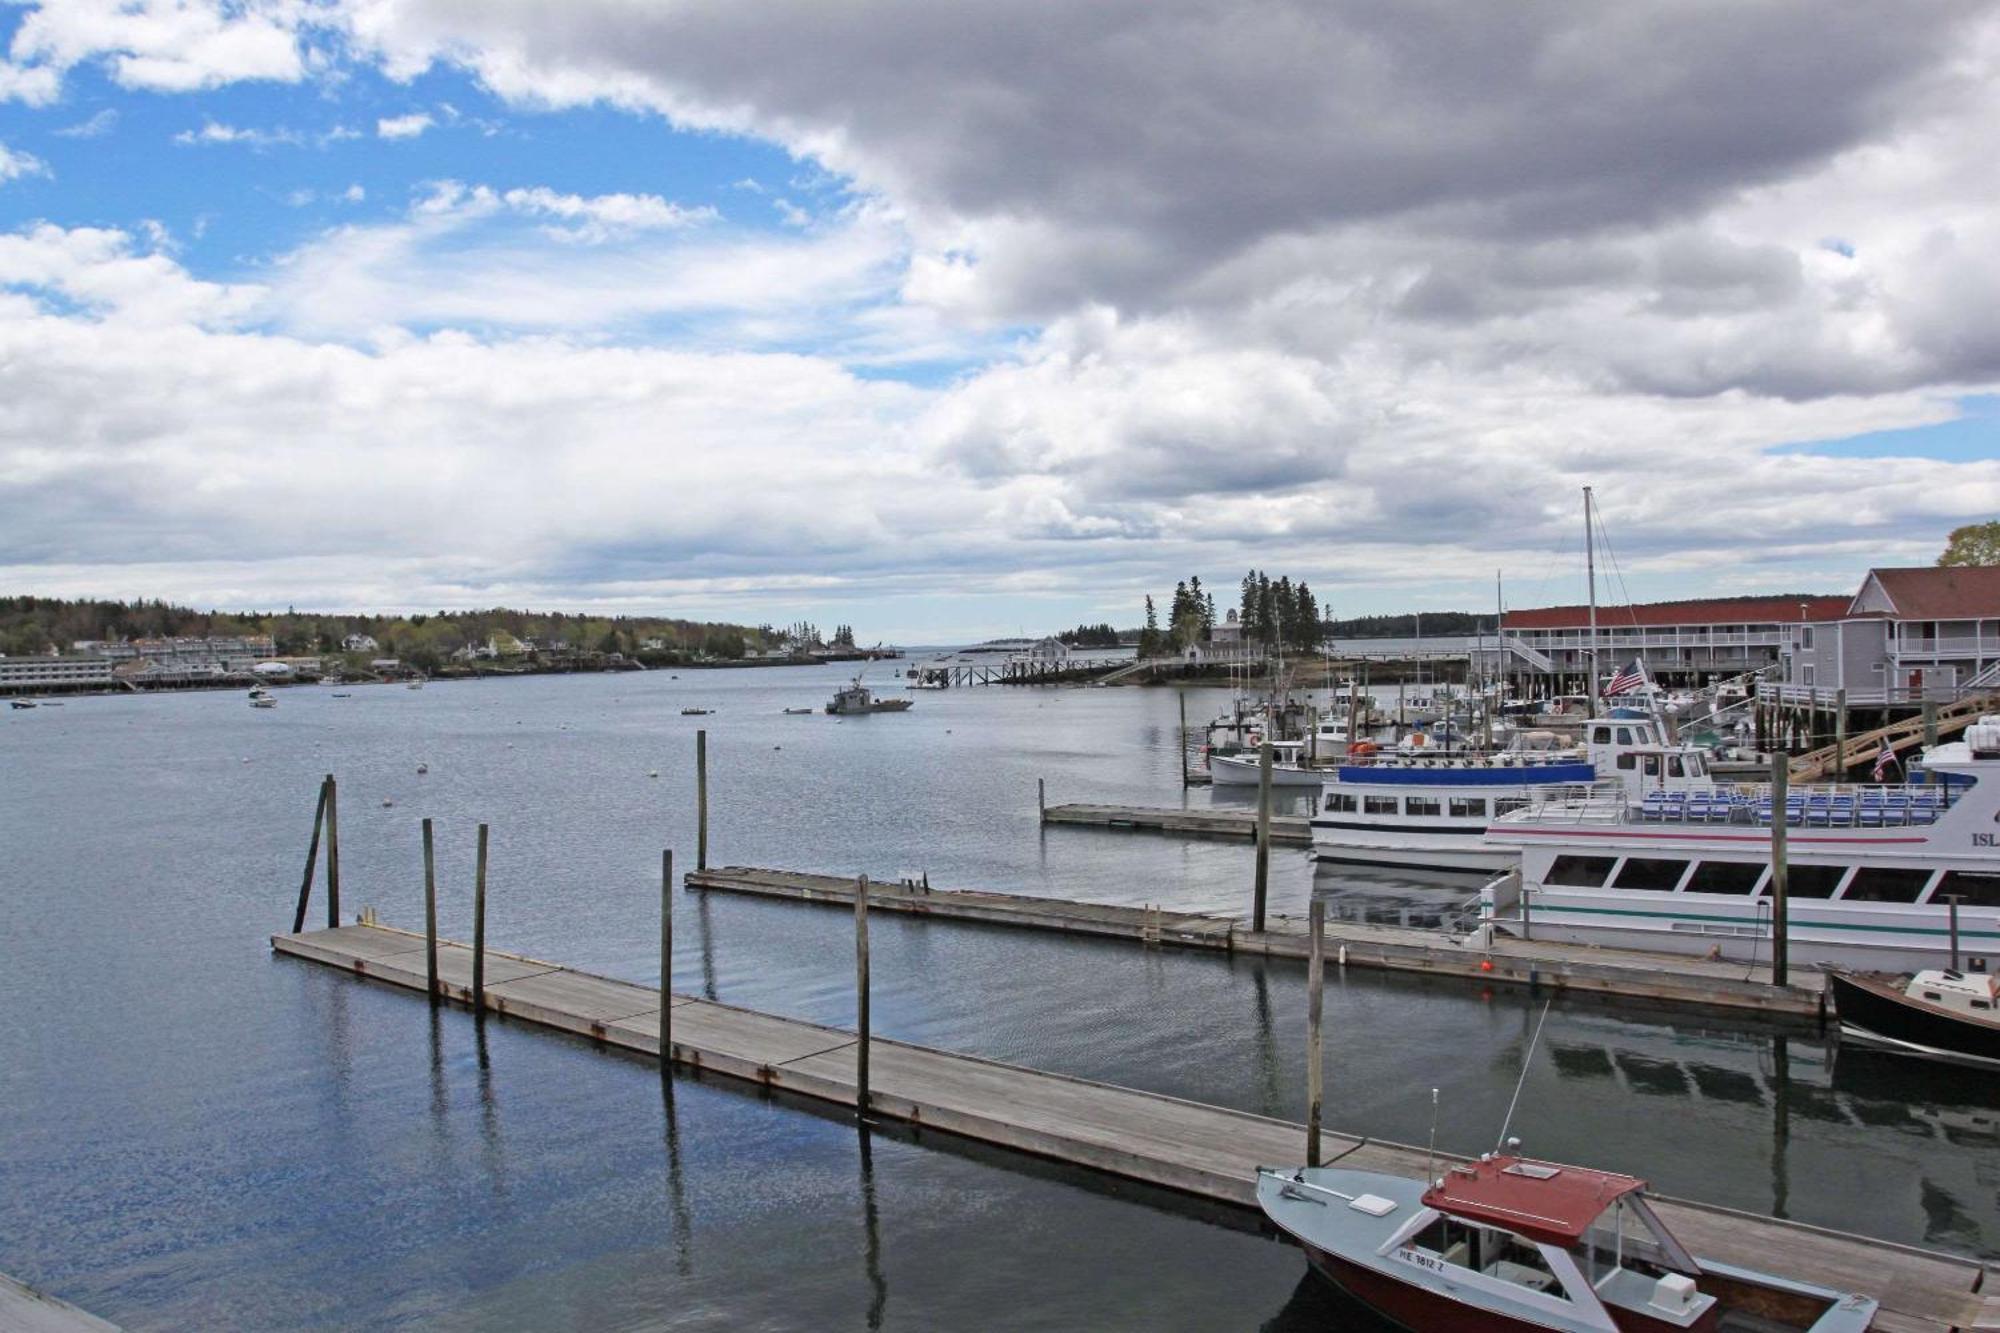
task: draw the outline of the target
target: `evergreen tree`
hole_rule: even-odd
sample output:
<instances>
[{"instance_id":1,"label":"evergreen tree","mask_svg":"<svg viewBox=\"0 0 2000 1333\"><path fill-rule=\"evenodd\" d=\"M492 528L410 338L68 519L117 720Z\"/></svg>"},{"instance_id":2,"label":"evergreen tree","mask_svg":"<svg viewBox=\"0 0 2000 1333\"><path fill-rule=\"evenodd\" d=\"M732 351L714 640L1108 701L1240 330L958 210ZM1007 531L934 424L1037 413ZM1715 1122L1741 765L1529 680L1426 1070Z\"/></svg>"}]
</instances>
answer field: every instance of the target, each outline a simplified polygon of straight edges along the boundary
<instances>
[{"instance_id":1,"label":"evergreen tree","mask_svg":"<svg viewBox=\"0 0 2000 1333\"><path fill-rule=\"evenodd\" d=\"M1144 623L1138 647L1138 657L1145 658L1160 655L1161 640L1156 609L1152 598L1149 593L1145 598L1145 610Z\"/></svg>"}]
</instances>

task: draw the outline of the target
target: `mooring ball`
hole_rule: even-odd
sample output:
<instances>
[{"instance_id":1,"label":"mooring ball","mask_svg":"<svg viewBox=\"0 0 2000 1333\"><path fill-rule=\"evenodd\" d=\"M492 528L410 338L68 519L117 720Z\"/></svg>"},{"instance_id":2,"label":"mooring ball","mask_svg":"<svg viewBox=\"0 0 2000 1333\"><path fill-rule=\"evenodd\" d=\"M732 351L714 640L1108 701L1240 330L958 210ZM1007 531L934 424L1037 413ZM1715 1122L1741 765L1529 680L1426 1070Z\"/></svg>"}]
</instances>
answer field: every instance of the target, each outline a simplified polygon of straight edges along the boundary
<instances>
[{"instance_id":1,"label":"mooring ball","mask_svg":"<svg viewBox=\"0 0 2000 1333\"><path fill-rule=\"evenodd\" d=\"M1489 959L1481 961L1480 968L1482 972L1491 972L1493 969L1493 962Z\"/></svg>"}]
</instances>

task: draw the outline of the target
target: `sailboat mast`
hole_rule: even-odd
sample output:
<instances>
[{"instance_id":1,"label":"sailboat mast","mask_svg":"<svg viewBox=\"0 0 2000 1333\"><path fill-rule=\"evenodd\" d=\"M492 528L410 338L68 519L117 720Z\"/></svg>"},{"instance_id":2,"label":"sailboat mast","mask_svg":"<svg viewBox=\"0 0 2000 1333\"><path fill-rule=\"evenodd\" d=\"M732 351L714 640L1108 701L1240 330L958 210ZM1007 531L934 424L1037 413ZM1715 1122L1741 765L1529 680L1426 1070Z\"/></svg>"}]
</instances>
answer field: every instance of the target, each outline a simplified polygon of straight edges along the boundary
<instances>
[{"instance_id":1,"label":"sailboat mast","mask_svg":"<svg viewBox=\"0 0 2000 1333\"><path fill-rule=\"evenodd\" d=\"M1589 715L1594 718L1598 712L1598 693L1601 679L1599 657L1597 606L1594 558L1594 537L1592 525L1592 487L1586 485L1583 489L1589 613L1589 655L1590 679L1587 694L1589 702Z\"/></svg>"}]
</instances>

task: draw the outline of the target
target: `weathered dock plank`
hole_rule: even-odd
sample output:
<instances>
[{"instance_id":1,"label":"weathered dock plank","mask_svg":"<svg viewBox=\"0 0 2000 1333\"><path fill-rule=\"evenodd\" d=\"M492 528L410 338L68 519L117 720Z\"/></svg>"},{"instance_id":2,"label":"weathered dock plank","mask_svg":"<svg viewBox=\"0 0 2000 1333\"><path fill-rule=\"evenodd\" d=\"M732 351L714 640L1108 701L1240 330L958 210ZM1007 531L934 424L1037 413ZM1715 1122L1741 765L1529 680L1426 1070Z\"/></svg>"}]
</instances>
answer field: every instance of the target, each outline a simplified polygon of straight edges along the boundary
<instances>
[{"instance_id":1,"label":"weathered dock plank","mask_svg":"<svg viewBox=\"0 0 2000 1333\"><path fill-rule=\"evenodd\" d=\"M1255 836L1257 818L1255 810L1211 809L1207 810L1091 804L1064 804L1046 807L1042 812L1043 823L1051 824L1139 830L1194 836L1252 840ZM1272 816L1272 845L1311 846L1310 822L1301 816Z\"/></svg>"},{"instance_id":2,"label":"weathered dock plank","mask_svg":"<svg viewBox=\"0 0 2000 1333\"><path fill-rule=\"evenodd\" d=\"M1657 1003L1819 1018L1825 1001L1824 979L1818 972L1796 971L1791 985L1777 988L1737 963L1499 936L1486 943L1458 943L1436 931L1341 921L1328 923L1327 948L1337 964L1461 977L1640 999ZM935 889L873 879L870 892L873 908L938 918L1216 950L1305 958L1310 947L1303 922L1275 916L1263 932L1251 931L1240 919L1152 907L1108 904L976 890ZM689 873L687 887L813 902L852 905L856 882L853 878L751 867L727 867Z\"/></svg>"},{"instance_id":3,"label":"weathered dock plank","mask_svg":"<svg viewBox=\"0 0 2000 1333\"><path fill-rule=\"evenodd\" d=\"M0 1274L0 1328L12 1333L118 1333L117 1326L4 1274Z\"/></svg>"},{"instance_id":4,"label":"weathered dock plank","mask_svg":"<svg viewBox=\"0 0 2000 1333\"><path fill-rule=\"evenodd\" d=\"M1296 1163L1303 1155L1304 1128L1291 1122L879 1038L871 1043L871 1111L875 1113L1235 1204L1253 1207L1256 1167ZM1972 1326L1979 1314L1981 1266L1968 1260L1683 1201L1661 1200L1664 1216L1697 1254L1770 1268L1875 1296L1885 1307L1876 1327L1890 1333L1943 1333ZM675 1060L843 1105L855 1104L856 1038L842 1030L673 995ZM503 954L540 970L488 989L535 995L502 1011L512 1016L651 1054L657 1051L660 991ZM426 987L421 938L378 927L347 927L271 937L274 950L420 992ZM1422 1149L1332 1134L1324 1159L1418 1179L1426 1168ZM642 1001L647 1007L606 1022L606 1011Z\"/></svg>"}]
</instances>

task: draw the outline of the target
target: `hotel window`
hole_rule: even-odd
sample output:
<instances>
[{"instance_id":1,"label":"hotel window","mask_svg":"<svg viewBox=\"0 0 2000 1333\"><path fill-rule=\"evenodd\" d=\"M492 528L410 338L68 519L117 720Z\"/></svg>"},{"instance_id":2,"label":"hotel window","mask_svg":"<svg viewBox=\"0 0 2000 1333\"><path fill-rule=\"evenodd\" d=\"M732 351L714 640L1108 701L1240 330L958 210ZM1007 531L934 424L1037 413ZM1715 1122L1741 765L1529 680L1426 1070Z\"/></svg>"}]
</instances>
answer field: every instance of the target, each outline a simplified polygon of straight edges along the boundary
<instances>
[{"instance_id":1,"label":"hotel window","mask_svg":"<svg viewBox=\"0 0 2000 1333\"><path fill-rule=\"evenodd\" d=\"M1557 856L1543 880L1545 884L1589 888L1601 887L1616 858L1567 855Z\"/></svg>"},{"instance_id":2,"label":"hotel window","mask_svg":"<svg viewBox=\"0 0 2000 1333\"><path fill-rule=\"evenodd\" d=\"M1812 626L1808 625L1801 628L1801 648L1809 651L1814 649L1814 630Z\"/></svg>"},{"instance_id":3,"label":"hotel window","mask_svg":"<svg viewBox=\"0 0 2000 1333\"><path fill-rule=\"evenodd\" d=\"M1864 867L1857 870L1841 897L1842 901L1857 901L1907 903L1915 903L1934 872L1924 869Z\"/></svg>"},{"instance_id":4,"label":"hotel window","mask_svg":"<svg viewBox=\"0 0 2000 1333\"><path fill-rule=\"evenodd\" d=\"M1487 813L1487 803L1485 798L1476 798L1454 797L1449 800L1449 812L1454 817L1485 817Z\"/></svg>"}]
</instances>

